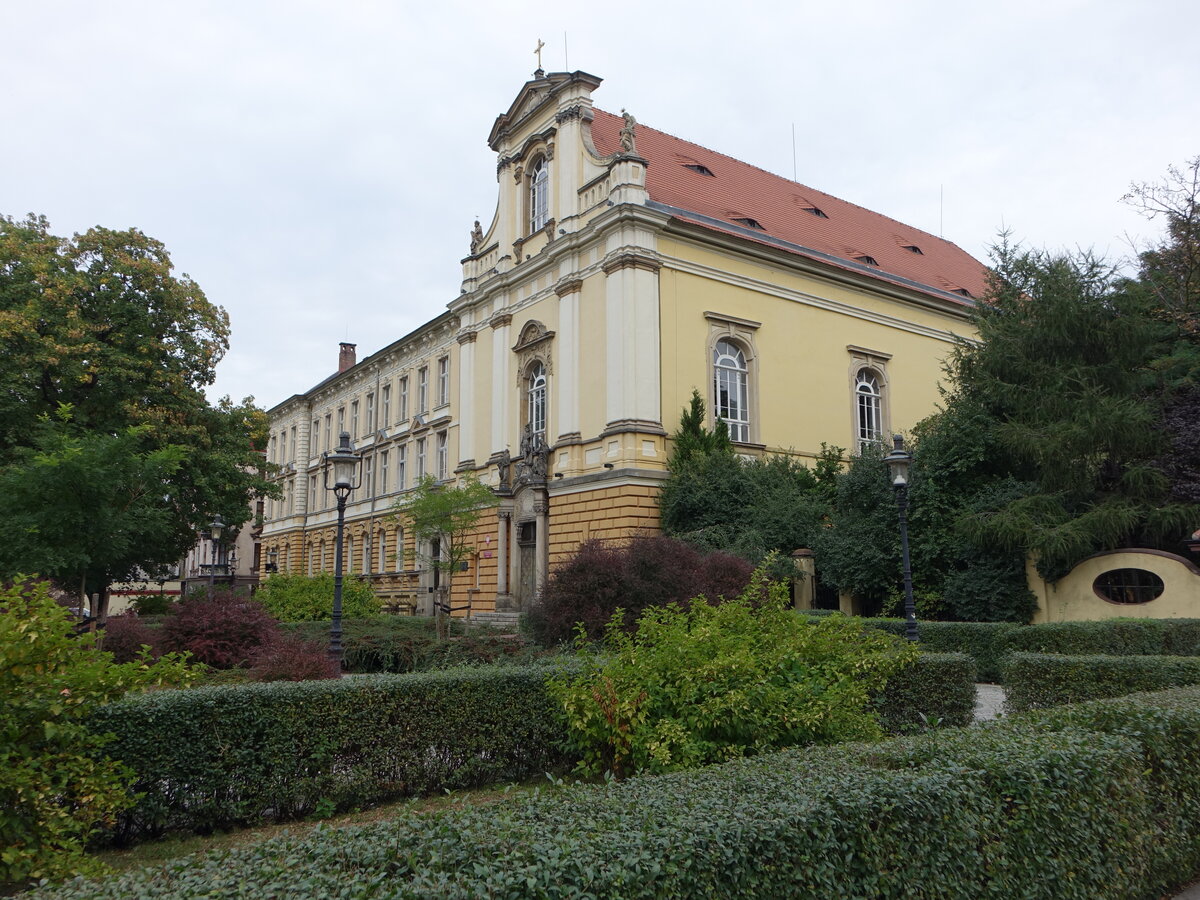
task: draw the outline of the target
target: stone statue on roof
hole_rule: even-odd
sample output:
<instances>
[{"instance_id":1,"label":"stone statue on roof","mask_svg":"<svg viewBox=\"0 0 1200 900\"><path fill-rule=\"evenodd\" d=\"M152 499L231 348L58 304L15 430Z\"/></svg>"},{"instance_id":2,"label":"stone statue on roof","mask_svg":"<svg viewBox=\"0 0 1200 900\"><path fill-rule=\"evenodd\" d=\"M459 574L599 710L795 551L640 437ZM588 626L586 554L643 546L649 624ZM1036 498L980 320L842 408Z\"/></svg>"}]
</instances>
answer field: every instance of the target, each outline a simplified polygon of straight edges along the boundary
<instances>
[{"instance_id":1,"label":"stone statue on roof","mask_svg":"<svg viewBox=\"0 0 1200 900\"><path fill-rule=\"evenodd\" d=\"M632 114L622 108L622 114L624 121L624 125L620 131L619 138L623 152L629 154L637 154L635 130L637 126L637 122Z\"/></svg>"},{"instance_id":2,"label":"stone statue on roof","mask_svg":"<svg viewBox=\"0 0 1200 900\"><path fill-rule=\"evenodd\" d=\"M480 221L476 219L471 233L470 242L470 250L471 254L475 254L483 242L483 234Z\"/></svg>"}]
</instances>

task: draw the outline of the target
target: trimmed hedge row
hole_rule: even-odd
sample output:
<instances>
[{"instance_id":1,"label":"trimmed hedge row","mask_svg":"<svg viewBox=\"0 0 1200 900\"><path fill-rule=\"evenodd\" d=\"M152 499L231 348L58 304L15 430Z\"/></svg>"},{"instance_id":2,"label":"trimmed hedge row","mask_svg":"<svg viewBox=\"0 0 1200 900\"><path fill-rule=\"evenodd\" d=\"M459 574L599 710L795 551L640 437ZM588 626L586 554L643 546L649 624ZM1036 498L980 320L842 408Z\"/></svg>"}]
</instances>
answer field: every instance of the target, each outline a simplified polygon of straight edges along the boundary
<instances>
[{"instance_id":1,"label":"trimmed hedge row","mask_svg":"<svg viewBox=\"0 0 1200 900\"><path fill-rule=\"evenodd\" d=\"M1007 711L1016 712L1099 699L1117 697L1140 691L1153 691L1182 686L1200 684L1200 658L1169 656L1118 656L1098 655L1070 656L1054 654L1014 653L1009 656L1004 675Z\"/></svg>"},{"instance_id":2,"label":"trimmed hedge row","mask_svg":"<svg viewBox=\"0 0 1200 900\"><path fill-rule=\"evenodd\" d=\"M1150 900L1187 880L1200 865L1200 688L1091 703L1009 719L994 727L951 730L874 744L790 751L690 772L599 786L578 785L487 807L458 808L348 829L321 829L304 837L282 836L252 847L183 859L160 869L137 870L103 882L78 881L33 892L31 900L293 896L405 898L541 897L683 898L712 896L818 898L1026 898L1030 900Z\"/></svg>"},{"instance_id":3,"label":"trimmed hedge row","mask_svg":"<svg viewBox=\"0 0 1200 900\"><path fill-rule=\"evenodd\" d=\"M302 817L319 809L331 812L408 795L520 780L563 765L561 715L544 690L547 668L496 667L422 674L359 676L338 680L221 686L144 694L96 709L88 726L116 736L103 752L131 767L138 776L132 790L141 795L136 805L122 816L112 836L120 843L178 828L205 831L232 825Z\"/></svg>"},{"instance_id":4,"label":"trimmed hedge row","mask_svg":"<svg viewBox=\"0 0 1200 900\"><path fill-rule=\"evenodd\" d=\"M1002 682L1005 658L1012 652L1055 653L1073 655L1107 654L1111 655L1200 656L1200 619L1115 619L1113 620L1039 624L1023 626L1010 623L984 623L919 621L920 643L924 649L935 652L967 652L976 660L980 681ZM905 634L904 619L867 617L862 619L864 624L899 635ZM820 616L838 614L836 610L802 611L803 615Z\"/></svg>"},{"instance_id":5,"label":"trimmed hedge row","mask_svg":"<svg viewBox=\"0 0 1200 900\"><path fill-rule=\"evenodd\" d=\"M922 653L914 665L891 677L878 701L881 724L887 732L901 734L933 727L963 726L972 723L974 715L976 668L974 660L966 653Z\"/></svg>"}]
</instances>

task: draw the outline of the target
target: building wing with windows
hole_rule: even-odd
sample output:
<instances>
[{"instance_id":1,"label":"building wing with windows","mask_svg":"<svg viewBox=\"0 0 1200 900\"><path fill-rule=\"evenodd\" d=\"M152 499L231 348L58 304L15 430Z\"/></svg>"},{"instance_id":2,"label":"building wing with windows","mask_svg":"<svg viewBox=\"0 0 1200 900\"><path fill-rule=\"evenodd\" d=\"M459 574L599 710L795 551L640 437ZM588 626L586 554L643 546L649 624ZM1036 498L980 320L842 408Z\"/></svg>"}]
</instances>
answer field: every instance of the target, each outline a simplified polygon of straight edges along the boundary
<instances>
[{"instance_id":1,"label":"building wing with windows","mask_svg":"<svg viewBox=\"0 0 1200 900\"><path fill-rule=\"evenodd\" d=\"M497 156L498 197L495 216L485 231L477 222L458 293L441 316L360 362L344 344L338 373L272 409L271 461L281 466L285 498L269 503L262 540L284 571L332 568L334 504L321 488L320 455L347 429L365 458L363 487L349 499L346 571L371 577L385 598L422 598L435 576L421 567L386 510L425 473L447 480L470 472L494 488L499 502L481 525L469 574L455 578L455 606L470 597L476 610L525 608L539 592L551 567L588 538L618 538L657 527L656 494L665 472L669 436L695 388L706 396L710 417L720 416L743 453L784 452L814 459L823 443L854 449L913 425L934 410L941 366L957 335L970 335L969 308L986 290L984 266L949 241L592 105L600 79L583 72L538 71L493 126L488 141Z\"/></svg>"}]
</instances>

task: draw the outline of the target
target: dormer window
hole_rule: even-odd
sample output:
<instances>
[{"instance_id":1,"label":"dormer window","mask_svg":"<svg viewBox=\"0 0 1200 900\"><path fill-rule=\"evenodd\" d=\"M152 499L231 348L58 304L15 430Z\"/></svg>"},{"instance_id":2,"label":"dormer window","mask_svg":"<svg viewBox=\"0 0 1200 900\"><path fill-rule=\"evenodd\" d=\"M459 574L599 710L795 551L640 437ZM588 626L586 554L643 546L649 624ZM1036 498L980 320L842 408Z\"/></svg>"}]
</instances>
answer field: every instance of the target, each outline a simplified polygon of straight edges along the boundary
<instances>
[{"instance_id":1,"label":"dormer window","mask_svg":"<svg viewBox=\"0 0 1200 900\"><path fill-rule=\"evenodd\" d=\"M548 166L545 157L540 157L530 171L529 185L530 233L535 232L545 227L549 220L548 207Z\"/></svg>"},{"instance_id":2,"label":"dormer window","mask_svg":"<svg viewBox=\"0 0 1200 900\"><path fill-rule=\"evenodd\" d=\"M756 220L749 217L734 217L733 221L745 227L757 230L767 230Z\"/></svg>"},{"instance_id":3,"label":"dormer window","mask_svg":"<svg viewBox=\"0 0 1200 900\"><path fill-rule=\"evenodd\" d=\"M684 164L683 167L706 177L715 177L713 172L704 165L696 163L697 164Z\"/></svg>"},{"instance_id":4,"label":"dormer window","mask_svg":"<svg viewBox=\"0 0 1200 900\"><path fill-rule=\"evenodd\" d=\"M877 261L874 257L867 255L859 255L854 257L856 261L869 266L878 267L879 265Z\"/></svg>"}]
</instances>

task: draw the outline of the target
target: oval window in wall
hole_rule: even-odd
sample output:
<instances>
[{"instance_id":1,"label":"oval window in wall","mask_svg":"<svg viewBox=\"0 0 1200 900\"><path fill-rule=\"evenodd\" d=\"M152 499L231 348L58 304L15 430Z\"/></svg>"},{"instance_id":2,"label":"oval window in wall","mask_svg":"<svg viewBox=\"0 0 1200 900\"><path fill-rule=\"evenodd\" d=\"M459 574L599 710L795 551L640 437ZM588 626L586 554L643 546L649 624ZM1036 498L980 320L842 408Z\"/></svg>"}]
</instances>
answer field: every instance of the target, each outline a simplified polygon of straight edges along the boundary
<instances>
[{"instance_id":1,"label":"oval window in wall","mask_svg":"<svg viewBox=\"0 0 1200 900\"><path fill-rule=\"evenodd\" d=\"M1098 576L1093 583L1094 590L1101 598L1110 602L1124 605L1147 603L1159 597L1165 589L1164 581L1155 573L1145 570L1133 568L1127 568L1107 571Z\"/></svg>"}]
</instances>

